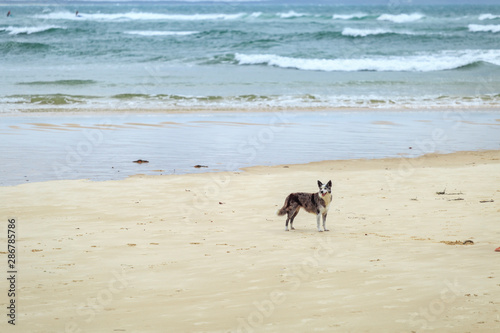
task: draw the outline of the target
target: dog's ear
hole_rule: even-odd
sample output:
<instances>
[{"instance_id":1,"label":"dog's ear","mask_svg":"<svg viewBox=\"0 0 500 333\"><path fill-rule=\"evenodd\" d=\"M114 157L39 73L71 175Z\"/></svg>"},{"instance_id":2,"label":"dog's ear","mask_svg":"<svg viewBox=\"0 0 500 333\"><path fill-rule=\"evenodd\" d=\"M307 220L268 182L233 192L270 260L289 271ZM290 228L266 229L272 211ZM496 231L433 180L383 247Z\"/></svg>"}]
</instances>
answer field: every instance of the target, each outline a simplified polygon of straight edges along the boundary
<instances>
[{"instance_id":1,"label":"dog's ear","mask_svg":"<svg viewBox=\"0 0 500 333\"><path fill-rule=\"evenodd\" d=\"M332 181L330 180L327 184L327 186L331 188L332 186Z\"/></svg>"},{"instance_id":2,"label":"dog's ear","mask_svg":"<svg viewBox=\"0 0 500 333\"><path fill-rule=\"evenodd\" d=\"M317 183L318 183L318 187L322 188L320 187L324 184L320 183L322 182L318 180Z\"/></svg>"}]
</instances>

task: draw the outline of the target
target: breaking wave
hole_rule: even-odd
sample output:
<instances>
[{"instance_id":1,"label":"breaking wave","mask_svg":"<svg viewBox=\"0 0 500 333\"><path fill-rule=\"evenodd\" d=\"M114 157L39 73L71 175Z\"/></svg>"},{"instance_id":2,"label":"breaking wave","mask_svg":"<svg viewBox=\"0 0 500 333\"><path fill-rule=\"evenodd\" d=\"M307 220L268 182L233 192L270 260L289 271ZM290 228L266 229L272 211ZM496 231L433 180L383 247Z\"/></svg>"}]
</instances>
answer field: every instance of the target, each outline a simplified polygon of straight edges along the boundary
<instances>
[{"instance_id":1,"label":"breaking wave","mask_svg":"<svg viewBox=\"0 0 500 333\"><path fill-rule=\"evenodd\" d=\"M347 108L392 109L399 110L403 108L414 109L431 109L455 107L467 108L472 107L498 107L500 103L500 94L490 94L467 96L430 95L416 96L384 96L375 94L371 95L317 95L309 94L287 95L253 95L221 96L217 95L197 96L175 95L151 95L145 94L125 93L108 97L100 96L70 95L59 94L37 95L16 95L0 98L0 103L3 107L0 113L35 109L39 112L59 110L73 110L79 112L98 110L176 110L184 108L191 110L199 108L203 110L218 109L236 109L241 108L246 110L253 109L292 107L299 109L320 108L324 109Z\"/></svg>"},{"instance_id":2,"label":"breaking wave","mask_svg":"<svg viewBox=\"0 0 500 333\"><path fill-rule=\"evenodd\" d=\"M468 29L472 32L491 32L495 33L500 32L500 25L485 25L469 24Z\"/></svg>"},{"instance_id":3,"label":"breaking wave","mask_svg":"<svg viewBox=\"0 0 500 333\"><path fill-rule=\"evenodd\" d=\"M381 35L394 33L393 31L385 29L377 28L379 29L362 29L348 28L344 28L342 32L343 37L344 36L359 37L365 37L371 35Z\"/></svg>"},{"instance_id":4,"label":"breaking wave","mask_svg":"<svg viewBox=\"0 0 500 333\"><path fill-rule=\"evenodd\" d=\"M500 17L500 15L494 15L490 13L486 13L488 14L482 14L479 16L479 20L490 20L499 19Z\"/></svg>"},{"instance_id":5,"label":"breaking wave","mask_svg":"<svg viewBox=\"0 0 500 333\"><path fill-rule=\"evenodd\" d=\"M307 14L299 13L296 12L292 10L286 13L280 13L279 12L278 17L286 19L293 18L302 17L307 16Z\"/></svg>"},{"instance_id":6,"label":"breaking wave","mask_svg":"<svg viewBox=\"0 0 500 333\"><path fill-rule=\"evenodd\" d=\"M126 31L125 34L135 35L146 36L146 37L151 36L183 36L195 34L200 33L196 31Z\"/></svg>"},{"instance_id":7,"label":"breaking wave","mask_svg":"<svg viewBox=\"0 0 500 333\"><path fill-rule=\"evenodd\" d=\"M377 20L386 21L390 21L396 23L405 23L410 22L417 21L425 17L425 15L418 13L414 13L410 14L400 14L396 15L390 14L383 14L378 17Z\"/></svg>"},{"instance_id":8,"label":"breaking wave","mask_svg":"<svg viewBox=\"0 0 500 333\"><path fill-rule=\"evenodd\" d=\"M332 19L337 20L351 20L362 19L368 17L368 14L362 13L356 13L352 14L334 14L332 17Z\"/></svg>"},{"instance_id":9,"label":"breaking wave","mask_svg":"<svg viewBox=\"0 0 500 333\"><path fill-rule=\"evenodd\" d=\"M117 13L112 14L100 13L81 13L77 16L72 12L65 11L63 12L57 12L35 15L35 18L41 19L64 20L82 20L105 21L141 20L166 20L189 21L212 20L232 20L240 18L246 15L245 13L229 14L216 13L214 14L167 14L157 13L139 12Z\"/></svg>"},{"instance_id":10,"label":"breaking wave","mask_svg":"<svg viewBox=\"0 0 500 333\"><path fill-rule=\"evenodd\" d=\"M21 27L15 27L11 26L2 28L0 28L0 31L5 31L9 33L10 35L31 34L49 31L59 29L67 29L64 27L53 25L44 25L42 26L37 26L27 27L29 26Z\"/></svg>"},{"instance_id":11,"label":"breaking wave","mask_svg":"<svg viewBox=\"0 0 500 333\"><path fill-rule=\"evenodd\" d=\"M392 56L351 59L313 59L286 57L272 54L235 54L235 62L240 65L264 65L310 71L345 71L349 72L362 71L398 71L423 72L458 69L481 62L485 62L500 66L500 50L467 50L463 51L445 51L433 54L427 54L408 56Z\"/></svg>"}]
</instances>

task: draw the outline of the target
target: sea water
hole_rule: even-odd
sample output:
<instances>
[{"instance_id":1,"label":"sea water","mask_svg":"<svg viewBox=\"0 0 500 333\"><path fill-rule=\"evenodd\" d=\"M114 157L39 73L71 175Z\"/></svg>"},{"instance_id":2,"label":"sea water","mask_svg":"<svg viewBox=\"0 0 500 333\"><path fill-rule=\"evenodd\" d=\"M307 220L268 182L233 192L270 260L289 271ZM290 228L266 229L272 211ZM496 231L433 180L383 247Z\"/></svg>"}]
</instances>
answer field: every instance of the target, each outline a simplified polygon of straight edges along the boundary
<instances>
[{"instance_id":1,"label":"sea water","mask_svg":"<svg viewBox=\"0 0 500 333\"><path fill-rule=\"evenodd\" d=\"M446 153L463 150L500 149L500 5L463 5L431 6L399 5L395 2L377 6L329 5L324 3L290 4L286 1L234 2L69 2L57 1L43 5L36 3L0 5L0 63L0 150L2 154L0 185L12 185L35 181L88 178L94 180L120 179L135 174L172 174L211 171L234 171L253 165L273 165L339 159L397 157L413 157L435 152ZM132 163L138 159L149 160L146 164ZM209 166L201 169L192 168L197 164ZM218 110L251 112L213 112Z\"/></svg>"},{"instance_id":2,"label":"sea water","mask_svg":"<svg viewBox=\"0 0 500 333\"><path fill-rule=\"evenodd\" d=\"M252 2L138 2L55 2L42 5L38 3L19 5L5 3L0 8L0 60L0 112L63 110L150 110L262 108L390 108L397 109L498 107L500 103L500 5L398 5L397 1L382 5L330 5L324 3L290 4L286 1Z\"/></svg>"}]
</instances>

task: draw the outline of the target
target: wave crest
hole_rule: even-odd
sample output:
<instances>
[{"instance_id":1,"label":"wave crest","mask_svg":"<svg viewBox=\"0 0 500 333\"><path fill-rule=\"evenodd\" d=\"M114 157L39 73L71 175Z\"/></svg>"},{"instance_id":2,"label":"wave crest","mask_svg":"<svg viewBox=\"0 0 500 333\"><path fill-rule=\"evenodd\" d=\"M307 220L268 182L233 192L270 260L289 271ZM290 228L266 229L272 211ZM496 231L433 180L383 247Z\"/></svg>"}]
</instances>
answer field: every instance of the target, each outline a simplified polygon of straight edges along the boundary
<instances>
[{"instance_id":1,"label":"wave crest","mask_svg":"<svg viewBox=\"0 0 500 333\"><path fill-rule=\"evenodd\" d=\"M368 14L360 13L356 13L352 14L334 14L332 17L332 19L337 20L349 20L362 19L368 17Z\"/></svg>"},{"instance_id":2,"label":"wave crest","mask_svg":"<svg viewBox=\"0 0 500 333\"><path fill-rule=\"evenodd\" d=\"M379 29L362 29L348 28L344 28L342 32L343 37L344 36L359 37L365 37L371 35L379 35L395 33L393 31L385 29L377 28Z\"/></svg>"},{"instance_id":3,"label":"wave crest","mask_svg":"<svg viewBox=\"0 0 500 333\"><path fill-rule=\"evenodd\" d=\"M485 62L500 66L500 50L467 50L465 51L445 51L433 54L426 54L410 56L393 56L351 59L311 59L287 57L271 54L235 54L235 61L240 65L264 65L310 71L345 71L349 72L362 71L393 71L424 72L450 70L465 67L480 62Z\"/></svg>"},{"instance_id":4,"label":"wave crest","mask_svg":"<svg viewBox=\"0 0 500 333\"><path fill-rule=\"evenodd\" d=\"M485 25L469 24L468 29L472 32L491 32L495 33L500 32L500 25Z\"/></svg>"},{"instance_id":5,"label":"wave crest","mask_svg":"<svg viewBox=\"0 0 500 333\"><path fill-rule=\"evenodd\" d=\"M290 12L284 13L280 13L279 12L278 17L286 19L291 18L296 18L306 16L306 14L298 13L292 10L288 11Z\"/></svg>"},{"instance_id":6,"label":"wave crest","mask_svg":"<svg viewBox=\"0 0 500 333\"><path fill-rule=\"evenodd\" d=\"M126 31L125 34L136 35L149 37L156 36L183 36L195 34L200 33L196 31Z\"/></svg>"},{"instance_id":7,"label":"wave crest","mask_svg":"<svg viewBox=\"0 0 500 333\"><path fill-rule=\"evenodd\" d=\"M79 13L79 17L74 14L76 13L64 11L66 12L54 12L52 13L35 15L34 17L40 19L65 20L83 20L106 21L135 20L168 20L187 21L210 20L231 20L238 19L246 15L245 13L229 14L167 14L157 13L139 12L117 13L113 14L97 13L92 14L88 13Z\"/></svg>"},{"instance_id":8,"label":"wave crest","mask_svg":"<svg viewBox=\"0 0 500 333\"><path fill-rule=\"evenodd\" d=\"M413 13L411 14L400 14L396 15L390 14L383 14L378 17L377 20L394 22L395 23L405 23L410 22L417 21L425 17L425 15L418 13Z\"/></svg>"},{"instance_id":9,"label":"wave crest","mask_svg":"<svg viewBox=\"0 0 500 333\"><path fill-rule=\"evenodd\" d=\"M11 26L3 28L0 28L0 31L5 31L9 33L10 35L29 34L44 32L56 29L67 29L64 27L53 25L42 25L44 26L39 26L27 27L29 26L21 27L15 27Z\"/></svg>"},{"instance_id":10,"label":"wave crest","mask_svg":"<svg viewBox=\"0 0 500 333\"><path fill-rule=\"evenodd\" d=\"M490 20L499 19L500 17L500 15L494 15L490 13L486 13L488 14L482 14L479 16L479 20Z\"/></svg>"}]
</instances>

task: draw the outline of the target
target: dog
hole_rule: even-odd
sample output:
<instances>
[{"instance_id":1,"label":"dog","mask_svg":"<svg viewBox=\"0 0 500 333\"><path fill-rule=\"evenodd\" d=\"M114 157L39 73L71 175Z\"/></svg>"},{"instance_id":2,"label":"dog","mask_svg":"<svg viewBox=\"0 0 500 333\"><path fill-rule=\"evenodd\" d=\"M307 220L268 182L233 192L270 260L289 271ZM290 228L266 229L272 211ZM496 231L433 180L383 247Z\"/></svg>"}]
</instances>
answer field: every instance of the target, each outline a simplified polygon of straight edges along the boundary
<instances>
[{"instance_id":1,"label":"dog","mask_svg":"<svg viewBox=\"0 0 500 333\"><path fill-rule=\"evenodd\" d=\"M278 217L287 214L287 217L285 227L285 231L289 231L288 224L290 221L290 228L294 231L293 223L294 219L297 215L301 207L310 213L316 214L317 220L317 228L319 232L321 232L320 223L321 215L323 220L323 227L324 231L329 231L326 227L326 219L329 207L332 200L331 190L332 186L331 179L326 185L317 180L319 191L316 193L303 193L301 192L289 194L286 198L283 206L277 213Z\"/></svg>"}]
</instances>

